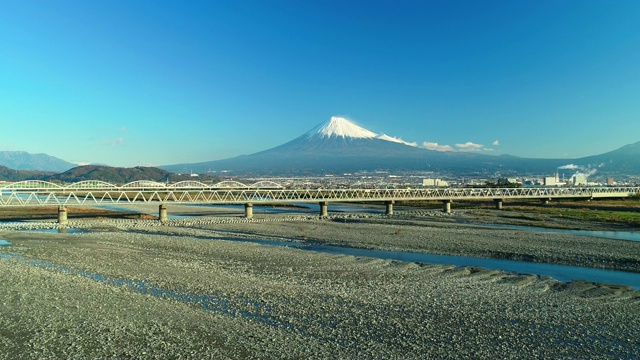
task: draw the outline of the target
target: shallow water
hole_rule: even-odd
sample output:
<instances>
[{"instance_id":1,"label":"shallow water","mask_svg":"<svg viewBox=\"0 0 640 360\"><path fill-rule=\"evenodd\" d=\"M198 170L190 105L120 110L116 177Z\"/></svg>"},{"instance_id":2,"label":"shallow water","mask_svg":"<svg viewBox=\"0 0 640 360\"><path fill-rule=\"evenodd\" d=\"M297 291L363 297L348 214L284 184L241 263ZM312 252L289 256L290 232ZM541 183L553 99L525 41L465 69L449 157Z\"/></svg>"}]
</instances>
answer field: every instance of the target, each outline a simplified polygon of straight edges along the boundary
<instances>
[{"instance_id":1,"label":"shallow water","mask_svg":"<svg viewBox=\"0 0 640 360\"><path fill-rule=\"evenodd\" d=\"M430 254L406 252L362 249L338 246L317 245L284 241L256 240L237 238L221 238L225 240L256 243L269 246L282 246L327 253L410 262L450 265L461 267L471 266L524 274L531 274L551 277L562 282L569 282L579 280L591 282L629 286L640 291L640 274L627 272L583 267L509 260ZM554 229L526 226L495 224L476 224L484 227L553 233L560 233L634 241L640 241L640 232L611 231L595 231ZM308 208L253 207L268 212L277 213L315 211L314 207L320 207L316 204L298 204ZM333 210L350 212L379 211L376 209L366 209L355 207L335 205ZM84 229L42 229L27 231L81 233ZM200 205L193 205L240 209L244 209L244 205L226 205L222 206ZM0 241L0 245L4 246L11 245L10 243ZM115 206L104 206L112 209L116 210ZM180 218L184 216L169 216L173 218ZM126 208L117 208L118 211Z\"/></svg>"},{"instance_id":2,"label":"shallow water","mask_svg":"<svg viewBox=\"0 0 640 360\"><path fill-rule=\"evenodd\" d=\"M594 231L584 230L556 229L540 227L502 224L466 223L491 228L498 228L528 231L569 234L604 238L620 240L640 241L640 232L620 231ZM319 214L319 205L314 203L296 203L297 207L275 207L254 205L254 214L267 214L306 213ZM378 208L372 207L363 207L338 204L332 205L330 204L328 208L329 212L340 213L384 214L385 209L382 205ZM243 210L245 205L192 205L194 206L213 207L226 209ZM190 217L188 216L177 216L176 218ZM170 219L173 216L169 215Z\"/></svg>"},{"instance_id":3,"label":"shallow water","mask_svg":"<svg viewBox=\"0 0 640 360\"><path fill-rule=\"evenodd\" d=\"M405 252L359 249L321 246L317 248L313 245L309 250L338 254L371 257L392 260L448 265L454 265L459 267L472 266L518 273L523 274L532 274L551 277L562 282L570 282L580 280L606 284L625 285L640 291L640 273L635 273L564 265L497 259L493 259L459 256L426 254Z\"/></svg>"},{"instance_id":4,"label":"shallow water","mask_svg":"<svg viewBox=\"0 0 640 360\"><path fill-rule=\"evenodd\" d=\"M640 241L640 232L618 231L594 231L584 230L556 229L530 226L499 224L470 223L484 227L509 229L516 230L569 234L614 239L619 240ZM315 203L294 203L295 207L278 207L254 205L253 212L255 214L315 214L319 214L319 205ZM350 213L383 214L385 210L383 206L377 207L364 207L355 205L335 204L330 204L328 208L329 213ZM205 207L243 211L245 206L240 204L224 205L192 204L193 207ZM106 205L99 207L107 209L122 211L129 211L136 212L129 208ZM197 216L188 214L182 215L172 215L170 211L167 218L174 219L182 219Z\"/></svg>"},{"instance_id":5,"label":"shallow water","mask_svg":"<svg viewBox=\"0 0 640 360\"><path fill-rule=\"evenodd\" d=\"M0 246L8 246L12 245L11 242L10 242L6 240L0 240Z\"/></svg>"},{"instance_id":6,"label":"shallow water","mask_svg":"<svg viewBox=\"0 0 640 360\"><path fill-rule=\"evenodd\" d=\"M640 291L640 273L636 273L574 266L520 261L459 256L430 254L396 251L374 250L338 246L316 245L295 242L230 238L216 239L223 240L254 243L271 246L289 247L304 250L343 255L410 262L446 265L453 265L459 267L469 266L511 272L521 274L530 274L542 276L548 276L562 282L583 281L606 284L628 286Z\"/></svg>"},{"instance_id":7,"label":"shallow water","mask_svg":"<svg viewBox=\"0 0 640 360\"><path fill-rule=\"evenodd\" d=\"M319 204L315 203L292 203L293 207L283 206L264 206L253 204L253 214L319 214L320 208ZM329 204L328 209L328 213L357 213L380 214L384 214L385 210L383 206L376 208L351 206L342 204ZM189 206L211 207L221 209L244 210L244 205L240 204L224 205L194 204Z\"/></svg>"},{"instance_id":8,"label":"shallow water","mask_svg":"<svg viewBox=\"0 0 640 360\"><path fill-rule=\"evenodd\" d=\"M21 230L19 231L26 232L38 232L51 233L72 234L79 234L88 232L89 231L85 229L73 228L43 228L41 229L29 229Z\"/></svg>"},{"instance_id":9,"label":"shallow water","mask_svg":"<svg viewBox=\"0 0 640 360\"><path fill-rule=\"evenodd\" d=\"M477 224L484 227L518 230L551 233L569 234L612 239L634 241L640 241L640 232L618 231L599 231L581 230L561 229L557 229L538 227L501 224Z\"/></svg>"}]
</instances>

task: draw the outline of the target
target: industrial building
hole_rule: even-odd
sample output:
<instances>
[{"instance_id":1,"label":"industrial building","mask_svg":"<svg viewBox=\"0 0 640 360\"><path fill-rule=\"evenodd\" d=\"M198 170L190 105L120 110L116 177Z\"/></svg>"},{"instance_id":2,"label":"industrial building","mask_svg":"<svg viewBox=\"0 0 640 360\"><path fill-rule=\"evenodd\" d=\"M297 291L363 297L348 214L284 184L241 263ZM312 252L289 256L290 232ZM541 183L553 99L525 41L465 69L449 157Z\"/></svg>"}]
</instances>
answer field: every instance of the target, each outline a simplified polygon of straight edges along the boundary
<instances>
[{"instance_id":1,"label":"industrial building","mask_svg":"<svg viewBox=\"0 0 640 360\"><path fill-rule=\"evenodd\" d=\"M423 179L423 186L432 187L448 187L449 185L450 184L446 181L439 179L432 179L428 178L430 179Z\"/></svg>"}]
</instances>

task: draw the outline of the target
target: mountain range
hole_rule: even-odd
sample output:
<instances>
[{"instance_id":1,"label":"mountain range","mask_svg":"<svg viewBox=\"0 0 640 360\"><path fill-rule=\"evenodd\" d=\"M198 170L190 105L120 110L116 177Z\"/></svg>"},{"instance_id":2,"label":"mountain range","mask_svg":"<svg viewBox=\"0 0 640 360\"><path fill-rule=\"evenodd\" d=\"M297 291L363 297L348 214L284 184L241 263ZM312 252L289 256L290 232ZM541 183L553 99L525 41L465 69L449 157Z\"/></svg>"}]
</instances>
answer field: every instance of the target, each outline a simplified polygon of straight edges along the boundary
<instances>
[{"instance_id":1,"label":"mountain range","mask_svg":"<svg viewBox=\"0 0 640 360\"><path fill-rule=\"evenodd\" d=\"M559 169L590 174L597 173L602 176L640 176L640 141L603 154L574 159L535 159L504 155L499 156L470 152L430 150L385 134L377 134L341 117L333 117L328 121L323 123L289 142L257 153L219 160L160 166L164 170L175 173L221 174L227 172L233 176L295 176L351 173L361 171L427 171L458 176L509 176L552 174ZM77 165L45 154L32 154L16 151L0 151L0 180L49 179L60 181L79 181L88 177L120 183L137 180L142 180L141 176L150 176L145 180L166 179L168 174L151 172L142 167L131 168L126 171L104 166L84 166L70 172ZM30 172L34 170L46 172L41 174ZM62 172L58 177L53 175Z\"/></svg>"},{"instance_id":2,"label":"mountain range","mask_svg":"<svg viewBox=\"0 0 640 360\"><path fill-rule=\"evenodd\" d=\"M162 183L167 182L172 183L185 180L212 181L216 182L222 179L204 175L194 178L189 174L180 175L157 168L153 167L144 167L140 166L131 168L113 167L101 165L85 165L76 167L60 173L50 172L43 172L31 170L14 170L0 165L0 181L4 181L13 182L27 180L39 180L57 183L73 183L88 180L99 180L114 184L125 184L131 182L143 180L153 181Z\"/></svg>"},{"instance_id":3,"label":"mountain range","mask_svg":"<svg viewBox=\"0 0 640 360\"><path fill-rule=\"evenodd\" d=\"M33 170L49 172L63 172L79 165L42 153L36 154L32 154L22 151L0 151L0 165L15 170Z\"/></svg>"},{"instance_id":4,"label":"mountain range","mask_svg":"<svg viewBox=\"0 0 640 360\"><path fill-rule=\"evenodd\" d=\"M507 155L496 156L470 152L440 151L427 149L384 134L377 134L359 126L344 118L332 117L329 121L321 124L295 139L279 146L252 154L227 159L196 163L161 166L165 170L176 172L194 171L198 173L228 171L236 175L315 175L378 170L407 171L428 171L452 173L462 176L485 174L501 174L502 176L532 174L552 174L558 169L590 173L639 175L640 171L640 142L604 154L576 159L541 159L523 158Z\"/></svg>"}]
</instances>

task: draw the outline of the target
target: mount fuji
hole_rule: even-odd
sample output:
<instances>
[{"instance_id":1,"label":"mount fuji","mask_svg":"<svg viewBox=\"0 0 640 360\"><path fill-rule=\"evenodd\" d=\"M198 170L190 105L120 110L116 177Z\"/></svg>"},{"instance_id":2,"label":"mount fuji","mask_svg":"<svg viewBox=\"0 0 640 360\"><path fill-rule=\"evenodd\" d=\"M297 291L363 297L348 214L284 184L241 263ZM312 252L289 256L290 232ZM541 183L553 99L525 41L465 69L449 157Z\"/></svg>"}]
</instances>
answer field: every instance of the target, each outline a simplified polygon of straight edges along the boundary
<instances>
[{"instance_id":1,"label":"mount fuji","mask_svg":"<svg viewBox=\"0 0 640 360\"><path fill-rule=\"evenodd\" d=\"M165 170L182 173L187 172L229 171L235 174L252 175L285 175L289 174L308 175L317 175L348 172L380 170L407 171L413 170L430 171L442 170L463 171L476 171L479 165L493 169L499 166L498 157L478 154L457 152L441 152L418 147L416 143L411 143L383 134L377 134L341 117L334 116L329 121L322 123L294 140L273 148L249 155L244 155L227 159L197 163L160 166Z\"/></svg>"},{"instance_id":2,"label":"mount fuji","mask_svg":"<svg viewBox=\"0 0 640 360\"><path fill-rule=\"evenodd\" d=\"M350 164L353 160L360 163L367 158L382 158L395 157L409 153L424 153L424 149L418 149L401 140L384 135L380 135L359 126L345 118L333 116L328 122L320 124L301 136L289 142L271 149L260 152L249 156L285 156L290 161L298 158L313 159L321 162L325 159L333 163L340 162L347 159Z\"/></svg>"},{"instance_id":3,"label":"mount fuji","mask_svg":"<svg viewBox=\"0 0 640 360\"><path fill-rule=\"evenodd\" d=\"M160 166L166 170L179 173L195 172L199 173L228 171L235 175L274 176L299 175L318 175L348 173L362 171L386 170L391 171L428 171L452 173L461 176L486 174L495 175L551 174L569 164L579 164L581 168L591 168L597 165L599 173L616 173L623 164L627 174L640 174L640 143L598 156L576 159L535 159L504 155L498 156L467 152L430 150L388 135L372 132L344 118L335 116L291 141L276 147L249 155L244 155L227 159L196 163ZM624 162L617 154L624 150ZM630 150L634 156L629 155Z\"/></svg>"}]
</instances>

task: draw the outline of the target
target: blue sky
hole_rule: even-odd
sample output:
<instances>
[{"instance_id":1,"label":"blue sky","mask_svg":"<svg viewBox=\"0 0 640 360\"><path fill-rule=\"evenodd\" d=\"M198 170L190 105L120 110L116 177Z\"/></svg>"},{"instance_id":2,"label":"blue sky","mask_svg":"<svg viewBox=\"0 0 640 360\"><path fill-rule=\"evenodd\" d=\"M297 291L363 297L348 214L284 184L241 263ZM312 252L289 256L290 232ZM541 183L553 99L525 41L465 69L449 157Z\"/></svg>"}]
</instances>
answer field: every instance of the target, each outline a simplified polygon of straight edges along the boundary
<instances>
[{"instance_id":1,"label":"blue sky","mask_svg":"<svg viewBox=\"0 0 640 360\"><path fill-rule=\"evenodd\" d=\"M352 119L365 128L426 146L526 157L573 158L602 153L640 140L640 0L431 1L323 0L318 1L236 0L179 1L99 0L83 1L0 0L0 150L46 153L76 163L101 163L117 166L162 165L220 159L264 150L287 142L337 114Z\"/></svg>"}]
</instances>

